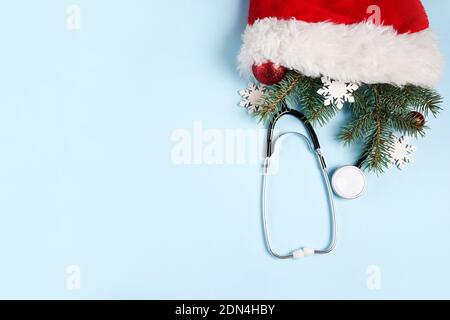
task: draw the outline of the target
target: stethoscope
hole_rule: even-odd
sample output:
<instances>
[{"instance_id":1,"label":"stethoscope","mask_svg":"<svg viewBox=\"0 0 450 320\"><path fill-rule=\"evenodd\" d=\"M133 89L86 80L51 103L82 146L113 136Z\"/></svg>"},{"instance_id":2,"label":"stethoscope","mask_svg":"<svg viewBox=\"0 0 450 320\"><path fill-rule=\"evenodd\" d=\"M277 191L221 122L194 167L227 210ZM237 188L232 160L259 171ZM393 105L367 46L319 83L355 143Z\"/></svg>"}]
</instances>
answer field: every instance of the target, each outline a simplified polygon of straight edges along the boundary
<instances>
[{"instance_id":1,"label":"stethoscope","mask_svg":"<svg viewBox=\"0 0 450 320\"><path fill-rule=\"evenodd\" d=\"M269 252L273 257L281 259L300 259L306 257L331 253L335 249L337 240L337 228L335 203L333 190L341 197L347 199L355 199L363 194L366 186L366 180L363 172L360 168L362 161L361 159L356 166L346 166L336 170L330 182L329 174L316 132L303 114L297 110L288 108L285 103L283 109L271 122L267 133L266 150L266 156L263 167L262 206L262 215L264 234L266 245ZM267 197L268 181L271 174L271 164L279 154L280 147L283 141L290 136L298 137L306 141L309 148L316 156L317 160L324 182L327 194L330 213L331 230L328 244L323 249L317 249L305 247L294 250L287 254L282 254L276 251L273 247L269 231L268 222ZM275 141L273 138L276 125L280 119L286 116L292 116L298 119L304 126L309 137L297 132L289 132L281 134Z\"/></svg>"}]
</instances>

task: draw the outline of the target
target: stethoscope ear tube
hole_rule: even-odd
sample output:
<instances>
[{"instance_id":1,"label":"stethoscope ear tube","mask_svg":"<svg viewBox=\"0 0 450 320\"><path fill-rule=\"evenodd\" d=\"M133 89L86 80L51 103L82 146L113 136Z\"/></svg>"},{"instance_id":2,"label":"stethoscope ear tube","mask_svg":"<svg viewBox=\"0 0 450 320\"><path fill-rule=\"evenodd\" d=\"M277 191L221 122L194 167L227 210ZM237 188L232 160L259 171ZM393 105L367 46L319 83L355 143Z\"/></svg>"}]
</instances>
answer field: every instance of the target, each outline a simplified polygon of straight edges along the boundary
<instances>
[{"instance_id":1,"label":"stethoscope ear tube","mask_svg":"<svg viewBox=\"0 0 450 320\"><path fill-rule=\"evenodd\" d=\"M270 123L267 135L266 146L267 144L266 155L267 157L271 157L273 152L273 137L276 125L281 118L288 115L292 116L296 118L303 123L305 128L312 143L314 150L320 150L320 144L317 135L314 130L311 124L307 120L306 116L300 112L296 110L286 108L283 112L282 112Z\"/></svg>"}]
</instances>

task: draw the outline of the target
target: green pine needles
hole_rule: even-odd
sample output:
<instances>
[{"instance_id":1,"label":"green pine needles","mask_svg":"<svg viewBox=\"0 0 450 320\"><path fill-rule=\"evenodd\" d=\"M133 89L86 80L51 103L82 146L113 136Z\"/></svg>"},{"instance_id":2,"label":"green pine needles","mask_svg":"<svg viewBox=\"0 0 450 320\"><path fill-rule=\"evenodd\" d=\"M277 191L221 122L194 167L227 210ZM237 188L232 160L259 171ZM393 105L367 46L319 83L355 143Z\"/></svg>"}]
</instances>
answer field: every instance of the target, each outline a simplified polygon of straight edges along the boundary
<instances>
[{"instance_id":1,"label":"green pine needles","mask_svg":"<svg viewBox=\"0 0 450 320\"><path fill-rule=\"evenodd\" d=\"M263 122L271 121L273 117L274 117L281 112L284 105L289 99L290 97L294 97L298 96L297 88L300 86L304 77L298 73L292 72L288 72L284 78L281 82L275 85L268 87L262 99L263 99L262 105L259 109L255 114L260 117Z\"/></svg>"},{"instance_id":2,"label":"green pine needles","mask_svg":"<svg viewBox=\"0 0 450 320\"><path fill-rule=\"evenodd\" d=\"M345 103L351 114L351 118L342 128L338 136L344 144L363 144L363 152L360 163L363 169L379 173L389 167L393 145L392 133L396 132L405 135L416 137L424 136L427 127L419 116L431 115L436 117L441 110L440 106L443 101L442 97L434 90L411 85L402 87L386 84L364 84L352 93L355 102ZM256 114L264 122L270 121L281 112L285 102L290 106L299 106L300 111L304 113L310 123L324 126L340 111L335 102L326 106L325 97L317 92L324 86L321 79L307 77L290 70L280 83L273 86L267 87L261 101L259 110Z\"/></svg>"}]
</instances>

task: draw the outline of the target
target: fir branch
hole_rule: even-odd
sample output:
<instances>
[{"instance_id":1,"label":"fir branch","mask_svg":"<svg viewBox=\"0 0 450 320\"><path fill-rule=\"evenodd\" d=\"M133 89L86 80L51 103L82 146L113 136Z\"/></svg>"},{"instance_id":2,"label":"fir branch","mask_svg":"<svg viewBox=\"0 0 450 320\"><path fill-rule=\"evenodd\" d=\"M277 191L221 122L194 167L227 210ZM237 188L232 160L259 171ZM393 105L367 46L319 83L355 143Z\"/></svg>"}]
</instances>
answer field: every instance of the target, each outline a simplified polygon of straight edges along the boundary
<instances>
[{"instance_id":1,"label":"fir branch","mask_svg":"<svg viewBox=\"0 0 450 320\"><path fill-rule=\"evenodd\" d=\"M378 86L380 95L379 100L380 105L389 113L401 113L410 111L409 104L409 96L408 91L404 88L388 84L380 84Z\"/></svg>"},{"instance_id":2,"label":"fir branch","mask_svg":"<svg viewBox=\"0 0 450 320\"><path fill-rule=\"evenodd\" d=\"M373 126L374 120L374 116L372 112L367 112L367 113L351 121L343 127L338 137L342 141L346 144L350 144L364 139L367 134Z\"/></svg>"},{"instance_id":3,"label":"fir branch","mask_svg":"<svg viewBox=\"0 0 450 320\"><path fill-rule=\"evenodd\" d=\"M389 124L392 129L399 132L400 134L405 135L412 136L416 138L420 136L423 137L425 134L425 130L428 128L422 124L421 125L413 115L409 113L406 115L393 113L389 117Z\"/></svg>"},{"instance_id":4,"label":"fir branch","mask_svg":"<svg viewBox=\"0 0 450 320\"><path fill-rule=\"evenodd\" d=\"M441 105L443 101L442 96L437 92L431 89L415 86L409 85L404 88L404 90L408 98L408 103L417 111L423 113L426 117L430 112L435 118L441 110L440 104Z\"/></svg>"},{"instance_id":5,"label":"fir branch","mask_svg":"<svg viewBox=\"0 0 450 320\"><path fill-rule=\"evenodd\" d=\"M374 134L372 140L372 144L373 144L370 148L370 152L372 155L371 163L371 167L375 168L379 166L382 160L382 133L383 133L381 109L379 105L379 98L377 88L375 85L373 88L375 100L376 125Z\"/></svg>"},{"instance_id":6,"label":"fir branch","mask_svg":"<svg viewBox=\"0 0 450 320\"><path fill-rule=\"evenodd\" d=\"M332 105L327 106L323 104L322 104L318 107L316 106L310 110L308 116L307 115L308 120L312 123L317 123L321 126L323 126L327 124L333 117L335 117L339 110L336 106Z\"/></svg>"},{"instance_id":7,"label":"fir branch","mask_svg":"<svg viewBox=\"0 0 450 320\"><path fill-rule=\"evenodd\" d=\"M298 85L295 89L294 97L301 106L303 111L309 122L313 124L317 123L322 126L329 122L339 111L337 107L333 105L326 106L324 102L324 98L322 95L318 94L318 90L322 87L322 83L320 78L304 78Z\"/></svg>"},{"instance_id":8,"label":"fir branch","mask_svg":"<svg viewBox=\"0 0 450 320\"><path fill-rule=\"evenodd\" d=\"M355 102L351 104L350 105L350 109L355 116L359 116L364 115L371 109L372 109L374 104L375 104L373 98L373 93L370 85L361 85L360 88L353 93L353 98L354 96Z\"/></svg>"},{"instance_id":9,"label":"fir branch","mask_svg":"<svg viewBox=\"0 0 450 320\"><path fill-rule=\"evenodd\" d=\"M393 146L391 135L395 130L404 135L418 137L424 135L427 127L418 122L412 111L417 111L426 115L430 112L436 116L440 109L442 98L438 93L430 89L411 86L399 87L387 84L377 84L375 85L364 85L354 93L355 103L350 106L355 119L344 126L339 136L340 140L347 144L365 140L362 165L364 169L379 173L388 168L391 161L391 153Z\"/></svg>"},{"instance_id":10,"label":"fir branch","mask_svg":"<svg viewBox=\"0 0 450 320\"><path fill-rule=\"evenodd\" d=\"M375 102L374 111L375 123L369 135L367 135L364 152L363 156L364 160L362 164L364 168L374 172L381 173L389 167L391 157L390 155L392 147L391 131L388 126L380 102L380 93L378 85L374 85L372 86L374 101Z\"/></svg>"},{"instance_id":11,"label":"fir branch","mask_svg":"<svg viewBox=\"0 0 450 320\"><path fill-rule=\"evenodd\" d=\"M362 167L363 169L378 173L383 173L389 166L391 162L391 152L393 148L393 142L391 136L392 132L389 130L388 126L384 126L382 122L377 122L372 131L367 137L365 143L363 155Z\"/></svg>"},{"instance_id":12,"label":"fir branch","mask_svg":"<svg viewBox=\"0 0 450 320\"><path fill-rule=\"evenodd\" d=\"M354 103L348 104L353 116L352 120L343 127L338 137L346 144L364 141L364 147L363 156L361 162L362 168L379 173L389 167L391 160L391 154L394 143L391 136L395 130L402 134L416 137L424 135L427 128L417 120L412 111L416 111L426 115L430 113L436 116L441 109L442 98L437 92L430 89L411 85L400 87L388 84L363 84L353 93ZM339 110L335 105L325 106L324 97L317 92L323 85L320 78L313 78L304 76L294 71L289 71L279 84L268 87L261 100L261 106L256 114L265 122L272 119L286 108L287 104L298 104L310 123L323 126L337 114Z\"/></svg>"},{"instance_id":13,"label":"fir branch","mask_svg":"<svg viewBox=\"0 0 450 320\"><path fill-rule=\"evenodd\" d=\"M270 120L281 111L288 97L303 77L302 75L292 71L287 73L283 80L279 83L275 85L268 87L266 93L263 95L260 109L255 114L260 117L263 122L267 122L267 120Z\"/></svg>"}]
</instances>

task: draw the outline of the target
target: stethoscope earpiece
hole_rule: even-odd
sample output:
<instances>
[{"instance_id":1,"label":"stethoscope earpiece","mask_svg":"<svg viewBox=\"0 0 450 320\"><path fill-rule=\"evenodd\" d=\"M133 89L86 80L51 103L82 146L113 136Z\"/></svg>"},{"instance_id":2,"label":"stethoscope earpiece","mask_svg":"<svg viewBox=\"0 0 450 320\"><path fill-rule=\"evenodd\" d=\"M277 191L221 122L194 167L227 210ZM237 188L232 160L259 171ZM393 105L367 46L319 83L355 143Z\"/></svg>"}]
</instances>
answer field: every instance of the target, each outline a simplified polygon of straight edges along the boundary
<instances>
[{"instance_id":1,"label":"stethoscope earpiece","mask_svg":"<svg viewBox=\"0 0 450 320\"><path fill-rule=\"evenodd\" d=\"M364 193L366 186L366 180L364 172L359 168L355 166L345 166L335 171L333 175L331 180L333 189L336 194L340 197L345 199L352 200L360 197Z\"/></svg>"}]
</instances>

